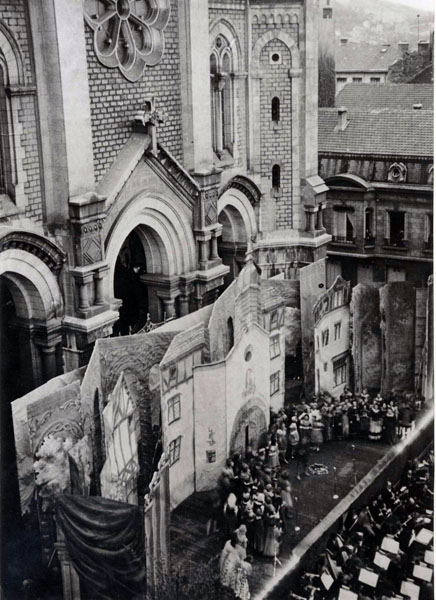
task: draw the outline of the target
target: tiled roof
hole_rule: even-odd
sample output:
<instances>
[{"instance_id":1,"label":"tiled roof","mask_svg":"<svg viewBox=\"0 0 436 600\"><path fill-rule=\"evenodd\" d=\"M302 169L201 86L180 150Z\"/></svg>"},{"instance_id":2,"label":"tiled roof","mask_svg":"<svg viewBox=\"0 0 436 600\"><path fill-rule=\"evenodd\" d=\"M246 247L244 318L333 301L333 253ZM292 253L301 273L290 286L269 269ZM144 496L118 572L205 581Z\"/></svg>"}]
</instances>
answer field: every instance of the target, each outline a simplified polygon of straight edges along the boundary
<instances>
[{"instance_id":1,"label":"tiled roof","mask_svg":"<svg viewBox=\"0 0 436 600\"><path fill-rule=\"evenodd\" d=\"M362 43L348 42L347 43L336 47L335 54L335 67L336 73L345 72L356 72L387 71L390 65L402 56L397 46L379 45L374 45Z\"/></svg>"},{"instance_id":2,"label":"tiled roof","mask_svg":"<svg viewBox=\"0 0 436 600\"><path fill-rule=\"evenodd\" d=\"M385 154L397 156L433 156L433 111L424 110L406 111L358 111L348 112L347 117L349 121L344 130L337 130L338 118L338 109L319 109L319 153L330 152L376 155Z\"/></svg>"},{"instance_id":3,"label":"tiled roof","mask_svg":"<svg viewBox=\"0 0 436 600\"><path fill-rule=\"evenodd\" d=\"M181 332L174 337L162 361L162 364L167 364L176 360L203 346L208 347L209 341L209 335L207 329L202 322L196 325L185 331Z\"/></svg>"},{"instance_id":4,"label":"tiled roof","mask_svg":"<svg viewBox=\"0 0 436 600\"><path fill-rule=\"evenodd\" d=\"M349 111L358 110L388 109L393 110L412 110L414 104L422 104L422 109L427 110L433 110L433 85L429 84L380 84L380 85L357 83L350 83L345 85L336 97L335 103L337 107L346 107Z\"/></svg>"}]
</instances>

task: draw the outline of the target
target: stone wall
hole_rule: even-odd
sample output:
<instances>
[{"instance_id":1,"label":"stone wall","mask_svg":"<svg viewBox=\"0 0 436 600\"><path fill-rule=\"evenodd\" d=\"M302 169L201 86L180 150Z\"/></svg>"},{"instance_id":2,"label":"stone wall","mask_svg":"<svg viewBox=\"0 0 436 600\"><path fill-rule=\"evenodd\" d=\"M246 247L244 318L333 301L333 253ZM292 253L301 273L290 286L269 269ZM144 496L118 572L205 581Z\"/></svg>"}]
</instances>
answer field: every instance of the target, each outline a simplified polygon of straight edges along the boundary
<instances>
[{"instance_id":1,"label":"stone wall","mask_svg":"<svg viewBox=\"0 0 436 600\"><path fill-rule=\"evenodd\" d=\"M381 377L381 366L382 358L381 354L380 307L379 291L378 286L360 284L353 288L351 305L353 338L352 343L352 351L354 366L354 377L355 391L360 392L366 387L371 394L380 389Z\"/></svg>"},{"instance_id":2,"label":"stone wall","mask_svg":"<svg viewBox=\"0 0 436 600\"><path fill-rule=\"evenodd\" d=\"M157 110L166 114L166 122L159 127L158 139L178 160L182 161L182 128L180 78L180 67L178 13L177 0L172 0L170 20L164 32L165 40L165 50L162 60L154 67L148 67L141 78L135 83L128 82L116 68L112 69L102 66L95 55L93 47L93 31L86 25L86 36L93 143L95 175L98 182L103 176L131 134L131 123L135 114L141 107L145 98L155 97Z\"/></svg>"},{"instance_id":3,"label":"stone wall","mask_svg":"<svg viewBox=\"0 0 436 600\"><path fill-rule=\"evenodd\" d=\"M280 188L270 192L275 198L276 229L291 228L293 224L292 171L292 163L289 159L292 146L292 116L291 81L288 75L289 70L292 66L291 53L284 43L277 39L273 39L265 45L261 52L260 61L262 76L260 91L261 138L261 175L270 181L270 189L272 189L272 169L275 164L280 166ZM271 104L274 97L278 98L280 102L280 119L277 123L272 121L272 111ZM277 53L281 58L280 63L274 64L271 57Z\"/></svg>"},{"instance_id":4,"label":"stone wall","mask_svg":"<svg viewBox=\"0 0 436 600\"><path fill-rule=\"evenodd\" d=\"M415 294L413 286L406 282L392 282L380 288L380 303L383 356L382 369L382 393L394 390L414 390L414 328Z\"/></svg>"},{"instance_id":5,"label":"stone wall","mask_svg":"<svg viewBox=\"0 0 436 600\"><path fill-rule=\"evenodd\" d=\"M316 301L326 290L327 277L326 273L327 269L327 260L323 259L300 269L300 295L301 317L302 345L302 349L304 376L304 381L306 397L309 397L314 392L315 376L314 349L314 342L313 338L314 328L314 322L313 307Z\"/></svg>"},{"instance_id":6,"label":"stone wall","mask_svg":"<svg viewBox=\"0 0 436 600\"><path fill-rule=\"evenodd\" d=\"M17 194L24 194L24 216L41 223L43 216L43 210L41 180L40 152L38 136L37 107L36 92L30 90L15 97L17 110L14 120L14 130L9 132L15 146L15 153L18 168L17 179L18 187ZM0 19L8 29L18 47L20 54L17 59L23 69L23 81L19 83L25 88L31 88L35 85L30 28L27 8L25 0L2 0L0 4ZM7 54L7 46L3 51Z\"/></svg>"}]
</instances>

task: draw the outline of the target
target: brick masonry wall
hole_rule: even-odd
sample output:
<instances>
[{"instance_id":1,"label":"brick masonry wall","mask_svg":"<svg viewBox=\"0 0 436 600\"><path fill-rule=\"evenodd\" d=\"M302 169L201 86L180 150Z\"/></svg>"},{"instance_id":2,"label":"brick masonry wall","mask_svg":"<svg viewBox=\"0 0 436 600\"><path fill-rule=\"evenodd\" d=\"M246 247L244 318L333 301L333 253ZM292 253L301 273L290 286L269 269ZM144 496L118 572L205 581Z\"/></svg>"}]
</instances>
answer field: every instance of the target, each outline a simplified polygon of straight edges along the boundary
<instances>
[{"instance_id":1,"label":"brick masonry wall","mask_svg":"<svg viewBox=\"0 0 436 600\"><path fill-rule=\"evenodd\" d=\"M272 167L276 164L280 165L281 171L280 190L276 198L276 225L277 229L291 228L293 224L292 187L292 163L290 159L292 150L292 120L291 81L287 73L291 67L291 53L285 44L279 40L275 39L266 44L261 53L260 60L262 75L260 93L261 113L261 176L270 180L272 189ZM271 116L271 103L274 96L280 99L280 120L277 126L273 123ZM281 57L281 64L271 63L270 56L274 53L278 53Z\"/></svg>"},{"instance_id":2,"label":"brick masonry wall","mask_svg":"<svg viewBox=\"0 0 436 600\"><path fill-rule=\"evenodd\" d=\"M88 65L95 176L97 183L109 168L120 150L131 134L131 122L135 113L141 106L145 98L155 97L157 109L165 113L166 121L158 128L158 139L179 161L183 161L182 138L179 38L177 0L172 0L170 20L165 31L165 51L161 62L154 67L146 68L144 75L135 83L127 81L117 68L109 69L100 64L94 52L92 30L86 25L86 38Z\"/></svg>"},{"instance_id":3,"label":"brick masonry wall","mask_svg":"<svg viewBox=\"0 0 436 600\"><path fill-rule=\"evenodd\" d=\"M239 72L247 72L245 24L246 15L245 12L245 2L239 0L230 4L227 2L213 2L213 6L209 6L209 23L211 27L220 19L222 19L233 27L241 50L241 56L239 56ZM245 90L245 81L235 80L234 84L235 94L235 100L237 104L234 127L235 150L234 155L236 163L231 166L243 169L246 167L247 142L246 133L247 100ZM211 46L214 40L210 39Z\"/></svg>"},{"instance_id":4,"label":"brick masonry wall","mask_svg":"<svg viewBox=\"0 0 436 600\"><path fill-rule=\"evenodd\" d=\"M16 149L22 153L22 164L23 172L18 174L18 183L24 182L25 208L25 217L29 218L36 222L42 221L43 217L40 158L38 138L36 96L31 94L19 97L18 120L18 126L22 130L17 139ZM12 33L21 51L25 85L31 86L35 84L35 80L33 67L30 31L27 15L26 2L22 0L0 0L0 18Z\"/></svg>"}]
</instances>

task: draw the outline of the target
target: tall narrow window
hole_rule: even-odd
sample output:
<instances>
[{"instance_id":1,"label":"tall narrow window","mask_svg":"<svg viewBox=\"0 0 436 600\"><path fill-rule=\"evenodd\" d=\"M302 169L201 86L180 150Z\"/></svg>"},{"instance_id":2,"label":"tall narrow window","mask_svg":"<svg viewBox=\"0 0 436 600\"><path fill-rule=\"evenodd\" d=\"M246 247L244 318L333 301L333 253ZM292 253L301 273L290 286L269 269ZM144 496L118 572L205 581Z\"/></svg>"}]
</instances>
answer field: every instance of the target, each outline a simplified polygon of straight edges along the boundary
<instances>
[{"instance_id":1,"label":"tall narrow window","mask_svg":"<svg viewBox=\"0 0 436 600\"><path fill-rule=\"evenodd\" d=\"M276 164L276 165L273 166L272 171L272 187L276 190L280 189L281 183L281 171L280 166Z\"/></svg>"},{"instance_id":2,"label":"tall narrow window","mask_svg":"<svg viewBox=\"0 0 436 600\"><path fill-rule=\"evenodd\" d=\"M9 99L6 93L6 73L0 62L0 194L7 194L12 192L14 180L11 140L11 131L10 112Z\"/></svg>"},{"instance_id":3,"label":"tall narrow window","mask_svg":"<svg viewBox=\"0 0 436 600\"><path fill-rule=\"evenodd\" d=\"M227 352L229 352L233 346L234 344L234 329L233 320L230 316L227 321Z\"/></svg>"},{"instance_id":4,"label":"tall narrow window","mask_svg":"<svg viewBox=\"0 0 436 600\"><path fill-rule=\"evenodd\" d=\"M218 35L215 41L210 60L211 100L212 130L212 140L214 152L221 158L226 152L231 155L233 151L234 128L233 123L233 82L232 78L233 70L233 62L232 51L228 42L224 36Z\"/></svg>"},{"instance_id":5,"label":"tall narrow window","mask_svg":"<svg viewBox=\"0 0 436 600\"><path fill-rule=\"evenodd\" d=\"M278 97L274 97L272 100L271 105L271 115L272 121L277 124L280 120L280 101Z\"/></svg>"}]
</instances>

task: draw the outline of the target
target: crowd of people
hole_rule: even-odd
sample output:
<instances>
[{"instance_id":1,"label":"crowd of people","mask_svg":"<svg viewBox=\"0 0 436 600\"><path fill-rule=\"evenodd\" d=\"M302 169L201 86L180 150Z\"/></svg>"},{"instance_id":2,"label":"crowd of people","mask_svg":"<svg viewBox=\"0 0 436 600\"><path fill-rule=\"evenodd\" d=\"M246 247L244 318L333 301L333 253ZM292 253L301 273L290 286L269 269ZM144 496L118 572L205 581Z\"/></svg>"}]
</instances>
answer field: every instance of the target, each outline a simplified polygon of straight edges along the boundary
<instances>
[{"instance_id":1,"label":"crowd of people","mask_svg":"<svg viewBox=\"0 0 436 600\"><path fill-rule=\"evenodd\" d=\"M286 466L292 460L296 461L296 476L298 480L307 475L307 462L310 452L319 452L324 443L334 440L369 439L373 441L383 440L392 445L399 439L406 437L414 426L416 412L421 408L422 402L419 398L393 393L387 399L378 394L373 399L365 389L360 395L354 395L346 388L338 400L326 394L313 397L309 405L303 400L276 413L271 413L270 426L257 451L248 449L247 455L236 454L227 460L226 465L219 477L213 503L212 516L208 524L208 534L220 530L225 543L220 562L220 577L223 585L232 588L238 598L249 599L248 579L253 556L275 558L279 555L282 536L294 514L294 505L297 498L293 495L292 486Z\"/></svg>"},{"instance_id":2,"label":"crowd of people","mask_svg":"<svg viewBox=\"0 0 436 600\"><path fill-rule=\"evenodd\" d=\"M307 571L301 574L289 595L292 600L327 600L339 598L350 600L389 600L394 597L429 600L434 597L432 578L433 566L433 512L434 454L432 450L423 458L414 460L400 482L395 486L388 481L384 490L358 511L351 510L343 519L339 531L331 535L324 551L317 562Z\"/></svg>"}]
</instances>

